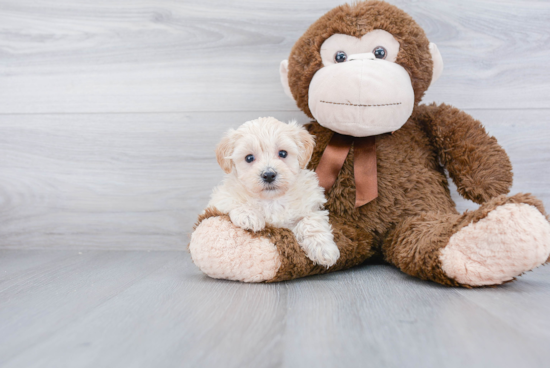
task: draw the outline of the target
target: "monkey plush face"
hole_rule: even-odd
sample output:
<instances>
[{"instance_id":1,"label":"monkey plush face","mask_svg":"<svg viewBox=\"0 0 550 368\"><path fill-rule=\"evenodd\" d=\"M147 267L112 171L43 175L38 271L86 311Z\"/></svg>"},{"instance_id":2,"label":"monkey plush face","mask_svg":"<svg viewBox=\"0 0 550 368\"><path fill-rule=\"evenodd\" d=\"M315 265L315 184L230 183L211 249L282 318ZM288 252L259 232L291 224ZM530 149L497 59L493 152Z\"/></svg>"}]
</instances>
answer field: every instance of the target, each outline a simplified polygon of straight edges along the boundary
<instances>
[{"instance_id":1,"label":"monkey plush face","mask_svg":"<svg viewBox=\"0 0 550 368\"><path fill-rule=\"evenodd\" d=\"M430 84L438 78L443 68L441 57L435 44L430 44L423 31L408 14L391 5L380 1L367 1L353 5L346 5L335 8L313 24L293 47L289 60L281 63L281 80L286 93L296 100L298 106L309 116L317 120L320 125L342 134L363 137L395 131L405 124Z\"/></svg>"},{"instance_id":2,"label":"monkey plush face","mask_svg":"<svg viewBox=\"0 0 550 368\"><path fill-rule=\"evenodd\" d=\"M414 101L414 93L409 75L405 69L395 62L399 51L399 42L389 33L383 30L376 29L359 38L343 34L334 34L322 44L320 50L323 66L315 74L310 83L308 105L313 116L323 126L342 134L351 134L361 137L375 135L399 129L407 120L413 111Z\"/></svg>"}]
</instances>

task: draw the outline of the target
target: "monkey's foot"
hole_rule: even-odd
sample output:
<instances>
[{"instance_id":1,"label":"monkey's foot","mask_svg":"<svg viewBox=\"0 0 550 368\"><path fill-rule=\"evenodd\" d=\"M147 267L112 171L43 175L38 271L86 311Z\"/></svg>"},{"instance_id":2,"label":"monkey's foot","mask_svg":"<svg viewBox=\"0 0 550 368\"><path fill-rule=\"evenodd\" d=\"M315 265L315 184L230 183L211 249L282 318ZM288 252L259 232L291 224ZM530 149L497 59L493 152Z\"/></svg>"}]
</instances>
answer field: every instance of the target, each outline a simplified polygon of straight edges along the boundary
<instances>
[{"instance_id":1,"label":"monkey's foot","mask_svg":"<svg viewBox=\"0 0 550 368\"><path fill-rule=\"evenodd\" d=\"M451 237L447 246L441 250L440 260L442 270L451 278L465 285L477 286L501 284L511 280L525 272L533 269L545 263L550 254L550 224L539 210L533 206L523 203L508 203L497 207L488 213L486 217L461 229Z\"/></svg>"},{"instance_id":2,"label":"monkey's foot","mask_svg":"<svg viewBox=\"0 0 550 368\"><path fill-rule=\"evenodd\" d=\"M260 282L273 279L281 265L280 257L276 247L269 239L260 236L256 236L234 225L228 220L218 217L210 217L202 221L195 230L192 236L189 248L193 260L200 270L212 278L234 280L246 282Z\"/></svg>"}]
</instances>

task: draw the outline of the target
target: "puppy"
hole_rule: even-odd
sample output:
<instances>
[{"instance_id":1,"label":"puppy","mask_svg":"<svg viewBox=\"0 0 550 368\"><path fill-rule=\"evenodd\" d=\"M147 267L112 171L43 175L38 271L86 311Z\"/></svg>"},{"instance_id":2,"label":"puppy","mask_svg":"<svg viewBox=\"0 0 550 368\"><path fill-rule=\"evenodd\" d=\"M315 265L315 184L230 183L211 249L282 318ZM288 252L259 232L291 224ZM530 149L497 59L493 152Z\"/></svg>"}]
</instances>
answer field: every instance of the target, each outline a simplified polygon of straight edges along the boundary
<instances>
[{"instance_id":1,"label":"puppy","mask_svg":"<svg viewBox=\"0 0 550 368\"><path fill-rule=\"evenodd\" d=\"M305 129L294 122L286 124L270 117L246 122L236 130L230 130L219 144L216 151L217 161L226 174L222 184L215 188L208 205L228 214L231 220L236 226L256 232L268 225L290 229L307 255L313 262L328 267L335 264L340 255L339 249L334 242L327 211L322 209L326 200L315 173L305 169L311 157L314 146L314 139Z\"/></svg>"}]
</instances>

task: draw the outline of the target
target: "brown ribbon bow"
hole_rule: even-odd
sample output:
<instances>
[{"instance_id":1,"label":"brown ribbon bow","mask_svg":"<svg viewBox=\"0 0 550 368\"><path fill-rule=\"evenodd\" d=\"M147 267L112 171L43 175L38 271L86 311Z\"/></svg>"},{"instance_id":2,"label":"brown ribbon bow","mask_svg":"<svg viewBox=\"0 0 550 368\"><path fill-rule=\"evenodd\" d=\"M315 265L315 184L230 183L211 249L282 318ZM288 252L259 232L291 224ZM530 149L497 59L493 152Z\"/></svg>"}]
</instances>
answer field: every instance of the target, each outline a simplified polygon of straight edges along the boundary
<instances>
[{"instance_id":1,"label":"brown ribbon bow","mask_svg":"<svg viewBox=\"0 0 550 368\"><path fill-rule=\"evenodd\" d=\"M319 178L320 185L324 188L326 193L333 186L351 148L352 144L354 145L354 175L356 187L356 193L355 206L356 208L364 205L375 199L378 195L376 151L375 137L373 136L358 138L335 133L324 151L317 167L315 171Z\"/></svg>"}]
</instances>

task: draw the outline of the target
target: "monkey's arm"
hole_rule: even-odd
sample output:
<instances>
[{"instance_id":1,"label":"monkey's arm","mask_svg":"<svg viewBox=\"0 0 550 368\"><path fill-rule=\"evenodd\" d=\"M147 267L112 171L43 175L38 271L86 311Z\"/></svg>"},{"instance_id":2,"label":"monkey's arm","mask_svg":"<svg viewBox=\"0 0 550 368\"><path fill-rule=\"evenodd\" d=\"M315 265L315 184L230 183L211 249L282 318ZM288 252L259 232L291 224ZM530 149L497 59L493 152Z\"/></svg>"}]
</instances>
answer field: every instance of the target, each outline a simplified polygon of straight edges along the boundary
<instances>
[{"instance_id":1,"label":"monkey's arm","mask_svg":"<svg viewBox=\"0 0 550 368\"><path fill-rule=\"evenodd\" d=\"M456 186L460 195L479 204L483 203L496 196L508 193L512 183L512 167L508 156L494 137L489 136L480 122L464 112L451 106L443 104L439 105L435 104L419 106L420 113L419 120L424 126L431 140L437 151L441 162L448 171Z\"/></svg>"}]
</instances>

